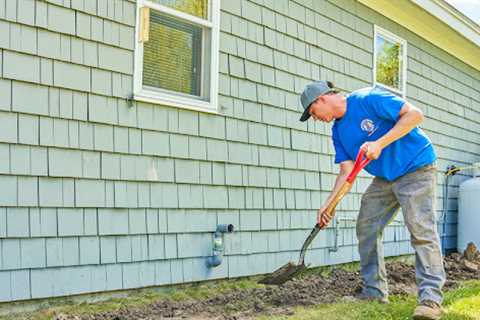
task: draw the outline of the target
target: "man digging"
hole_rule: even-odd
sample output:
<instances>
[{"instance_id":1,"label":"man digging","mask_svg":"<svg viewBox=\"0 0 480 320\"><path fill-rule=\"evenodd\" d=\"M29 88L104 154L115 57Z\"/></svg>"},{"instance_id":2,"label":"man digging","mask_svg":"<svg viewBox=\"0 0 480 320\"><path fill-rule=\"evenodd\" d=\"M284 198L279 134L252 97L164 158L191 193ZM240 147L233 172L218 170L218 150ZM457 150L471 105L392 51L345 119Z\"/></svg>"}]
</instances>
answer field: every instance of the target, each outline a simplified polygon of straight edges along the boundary
<instances>
[{"instance_id":1,"label":"man digging","mask_svg":"<svg viewBox=\"0 0 480 320\"><path fill-rule=\"evenodd\" d=\"M361 262L361 274L363 286L357 298L388 303L388 293L382 241L382 234L385 227L394 217L401 206L407 227L411 235L411 244L415 250L416 260L416 280L418 288L418 304L413 314L413 319L439 319L441 315L442 289L446 279L435 219L436 157L431 141L417 125L423 121L423 115L421 111L403 99L383 89L376 87L357 90L346 97L338 93L330 81L316 81L306 86L301 96L301 102L304 109L300 121L305 121L310 118L327 122L335 121L332 128L332 137L335 150L335 162L341 166L332 192L318 212L318 224L328 225L330 217L323 213L351 170L357 153L360 148L366 151L366 157L373 160L365 169L375 177L363 195L356 228Z\"/></svg>"}]
</instances>

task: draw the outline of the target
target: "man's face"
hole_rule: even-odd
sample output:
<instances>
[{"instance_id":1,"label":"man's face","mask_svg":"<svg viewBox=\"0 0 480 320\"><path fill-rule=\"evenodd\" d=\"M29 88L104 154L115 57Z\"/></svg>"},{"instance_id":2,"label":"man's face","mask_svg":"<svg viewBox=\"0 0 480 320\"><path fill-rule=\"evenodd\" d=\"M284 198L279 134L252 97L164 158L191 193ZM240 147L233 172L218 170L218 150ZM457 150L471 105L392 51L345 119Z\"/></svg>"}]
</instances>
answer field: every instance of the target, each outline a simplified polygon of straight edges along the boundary
<instances>
[{"instance_id":1,"label":"man's face","mask_svg":"<svg viewBox=\"0 0 480 320\"><path fill-rule=\"evenodd\" d=\"M332 99L334 98L335 94L329 94L320 96L310 105L309 112L311 116L315 121L319 120L325 122L331 122L334 118Z\"/></svg>"}]
</instances>

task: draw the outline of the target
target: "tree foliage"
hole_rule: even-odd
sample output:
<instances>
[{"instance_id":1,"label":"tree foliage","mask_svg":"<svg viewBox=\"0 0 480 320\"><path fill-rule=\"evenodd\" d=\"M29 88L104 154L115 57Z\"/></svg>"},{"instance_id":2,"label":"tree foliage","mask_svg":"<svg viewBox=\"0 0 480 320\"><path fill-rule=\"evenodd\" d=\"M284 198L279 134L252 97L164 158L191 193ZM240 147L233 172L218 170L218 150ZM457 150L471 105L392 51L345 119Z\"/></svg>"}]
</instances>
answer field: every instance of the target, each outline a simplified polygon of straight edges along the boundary
<instances>
[{"instance_id":1,"label":"tree foliage","mask_svg":"<svg viewBox=\"0 0 480 320\"><path fill-rule=\"evenodd\" d=\"M394 43L381 39L384 41L379 41L380 46L377 49L376 72L376 78L377 82L384 84L396 89L401 89L400 76L400 70L401 66L400 59L400 53L401 47L399 43Z\"/></svg>"},{"instance_id":2,"label":"tree foliage","mask_svg":"<svg viewBox=\"0 0 480 320\"><path fill-rule=\"evenodd\" d=\"M199 17L205 19L207 18L208 8L208 0L154 0L154 2L164 5L185 13Z\"/></svg>"}]
</instances>

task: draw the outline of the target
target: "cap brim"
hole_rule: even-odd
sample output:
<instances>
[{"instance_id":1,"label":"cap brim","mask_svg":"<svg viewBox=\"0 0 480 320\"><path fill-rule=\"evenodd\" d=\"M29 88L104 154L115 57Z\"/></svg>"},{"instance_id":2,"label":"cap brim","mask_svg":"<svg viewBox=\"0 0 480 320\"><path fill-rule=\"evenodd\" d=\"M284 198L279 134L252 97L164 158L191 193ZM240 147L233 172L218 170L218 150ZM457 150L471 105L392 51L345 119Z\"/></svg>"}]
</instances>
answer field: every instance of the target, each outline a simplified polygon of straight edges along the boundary
<instances>
[{"instance_id":1,"label":"cap brim","mask_svg":"<svg viewBox=\"0 0 480 320\"><path fill-rule=\"evenodd\" d=\"M310 117L311 116L309 112L310 106L309 107L305 109L302 115L299 120L302 122L307 121Z\"/></svg>"}]
</instances>

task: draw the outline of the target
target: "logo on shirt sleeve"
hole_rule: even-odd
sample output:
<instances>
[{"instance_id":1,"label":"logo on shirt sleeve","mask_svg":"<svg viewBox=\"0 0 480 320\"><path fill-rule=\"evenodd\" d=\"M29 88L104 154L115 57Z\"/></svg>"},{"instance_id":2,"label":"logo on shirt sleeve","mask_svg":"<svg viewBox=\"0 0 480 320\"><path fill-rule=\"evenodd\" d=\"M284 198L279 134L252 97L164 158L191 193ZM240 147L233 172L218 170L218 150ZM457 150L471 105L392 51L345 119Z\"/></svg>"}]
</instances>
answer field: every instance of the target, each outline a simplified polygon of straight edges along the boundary
<instances>
[{"instance_id":1,"label":"logo on shirt sleeve","mask_svg":"<svg viewBox=\"0 0 480 320\"><path fill-rule=\"evenodd\" d=\"M376 130L377 129L374 124L372 120L368 119L363 119L365 120L362 120L360 125L362 130L368 133L368 136L372 135Z\"/></svg>"}]
</instances>

